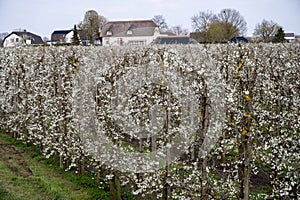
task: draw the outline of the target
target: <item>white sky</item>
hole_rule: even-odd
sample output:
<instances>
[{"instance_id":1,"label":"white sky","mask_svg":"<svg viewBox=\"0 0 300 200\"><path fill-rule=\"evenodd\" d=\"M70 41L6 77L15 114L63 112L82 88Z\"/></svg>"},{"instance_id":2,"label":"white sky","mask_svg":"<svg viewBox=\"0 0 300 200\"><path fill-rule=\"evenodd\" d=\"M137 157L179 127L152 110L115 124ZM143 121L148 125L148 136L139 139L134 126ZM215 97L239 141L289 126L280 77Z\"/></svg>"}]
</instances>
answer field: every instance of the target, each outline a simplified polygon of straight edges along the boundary
<instances>
[{"instance_id":1,"label":"white sky","mask_svg":"<svg viewBox=\"0 0 300 200\"><path fill-rule=\"evenodd\" d=\"M108 20L133 19L150 19L155 15L160 14L164 16L168 25L171 26L179 25L192 31L191 22L191 17L199 11L205 11L210 10L217 14L222 8L232 8L238 10L245 19L248 27L248 36L252 35L255 25L264 19L269 20L273 20L283 27L285 32L293 32L300 35L300 0L0 0L0 33L5 32L9 32L21 28L39 35L50 38L51 34L54 30L67 29L71 29L76 24L83 20L84 15L86 11L92 9L97 11L101 15L105 16Z\"/></svg>"}]
</instances>

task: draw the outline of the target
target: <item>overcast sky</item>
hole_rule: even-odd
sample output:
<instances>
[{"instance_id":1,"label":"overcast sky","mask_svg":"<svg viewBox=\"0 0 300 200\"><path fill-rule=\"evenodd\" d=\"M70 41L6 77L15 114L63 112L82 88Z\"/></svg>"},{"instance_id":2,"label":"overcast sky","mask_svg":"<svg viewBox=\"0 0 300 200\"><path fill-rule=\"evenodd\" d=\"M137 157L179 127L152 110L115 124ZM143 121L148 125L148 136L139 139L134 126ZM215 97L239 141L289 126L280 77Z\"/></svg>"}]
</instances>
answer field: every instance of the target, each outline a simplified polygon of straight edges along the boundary
<instances>
[{"instance_id":1,"label":"overcast sky","mask_svg":"<svg viewBox=\"0 0 300 200\"><path fill-rule=\"evenodd\" d=\"M269 20L273 20L283 27L285 32L293 32L300 35L300 0L0 0L0 33L5 32L9 32L21 28L39 35L50 38L53 30L70 29L76 24L83 20L85 12L92 9L97 11L101 15L105 16L109 20L136 19L150 19L155 15L161 14L165 17L166 21L169 26L180 25L192 32L191 21L191 17L200 11L205 11L210 10L217 14L222 8L232 8L238 10L245 19L247 23L248 30L247 35L251 36L253 32L255 25L264 19Z\"/></svg>"}]
</instances>

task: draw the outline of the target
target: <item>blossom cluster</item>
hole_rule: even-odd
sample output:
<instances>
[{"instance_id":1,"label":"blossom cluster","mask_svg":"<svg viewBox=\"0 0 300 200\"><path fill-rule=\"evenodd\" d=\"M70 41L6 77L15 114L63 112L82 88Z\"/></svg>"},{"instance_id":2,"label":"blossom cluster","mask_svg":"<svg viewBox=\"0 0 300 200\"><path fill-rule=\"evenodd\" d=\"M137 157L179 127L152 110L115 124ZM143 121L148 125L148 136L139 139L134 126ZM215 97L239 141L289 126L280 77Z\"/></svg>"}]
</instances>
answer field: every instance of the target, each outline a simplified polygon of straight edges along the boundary
<instances>
[{"instance_id":1,"label":"blossom cluster","mask_svg":"<svg viewBox=\"0 0 300 200\"><path fill-rule=\"evenodd\" d=\"M106 47L21 47L0 49L0 129L10 134L26 143L30 142L41 147L46 157L59 156L62 164L67 168L76 168L80 164L88 164L96 170L106 168L107 182L117 177L126 185L130 186L134 195L147 196L168 197L176 199L193 199L203 197L205 188L206 198L214 199L235 198L239 192L239 183L247 179L245 173L249 169L250 191L254 186L256 177L267 177L267 182L258 185L271 186L270 191L264 191L257 195L251 194L251 198L287 198L295 199L299 198L300 148L300 46L296 44L224 44L218 45L164 46L150 46L130 48ZM140 166L147 160L151 161L143 167ZM127 170L123 171L119 166L127 166ZM129 155L137 155L135 161Z\"/></svg>"}]
</instances>

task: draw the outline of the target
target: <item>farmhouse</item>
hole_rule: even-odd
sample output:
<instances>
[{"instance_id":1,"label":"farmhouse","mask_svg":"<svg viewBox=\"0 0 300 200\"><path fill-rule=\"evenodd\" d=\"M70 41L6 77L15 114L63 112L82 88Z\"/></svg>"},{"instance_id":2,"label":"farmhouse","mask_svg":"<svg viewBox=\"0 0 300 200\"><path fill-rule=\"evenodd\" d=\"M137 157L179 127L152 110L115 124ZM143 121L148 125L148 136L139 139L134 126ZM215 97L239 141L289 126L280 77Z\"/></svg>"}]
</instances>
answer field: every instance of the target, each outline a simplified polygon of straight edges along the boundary
<instances>
[{"instance_id":1,"label":"farmhouse","mask_svg":"<svg viewBox=\"0 0 300 200\"><path fill-rule=\"evenodd\" d=\"M73 30L58 30L54 31L51 35L51 42L52 44L63 43L71 43L72 41L73 36L74 34Z\"/></svg>"},{"instance_id":2,"label":"farmhouse","mask_svg":"<svg viewBox=\"0 0 300 200\"><path fill-rule=\"evenodd\" d=\"M74 30L55 30L51 35L51 44L71 44L74 36ZM83 33L83 31L79 30L78 31L78 36L82 45L90 45L90 42L88 38ZM94 39L94 45L100 45L101 43L99 36L95 38Z\"/></svg>"},{"instance_id":3,"label":"farmhouse","mask_svg":"<svg viewBox=\"0 0 300 200\"><path fill-rule=\"evenodd\" d=\"M103 46L112 46L133 45L147 45L151 43L160 35L160 31L157 25L151 20L129 20L127 21L110 21L106 23L102 29L101 35L103 43Z\"/></svg>"},{"instance_id":4,"label":"farmhouse","mask_svg":"<svg viewBox=\"0 0 300 200\"><path fill-rule=\"evenodd\" d=\"M3 47L8 47L26 45L43 45L44 43L41 37L37 35L30 32L28 32L25 30L23 31L15 31L6 36L3 41Z\"/></svg>"},{"instance_id":5,"label":"farmhouse","mask_svg":"<svg viewBox=\"0 0 300 200\"><path fill-rule=\"evenodd\" d=\"M285 33L285 37L283 38L285 38L287 42L295 42L295 34L293 33Z\"/></svg>"}]
</instances>

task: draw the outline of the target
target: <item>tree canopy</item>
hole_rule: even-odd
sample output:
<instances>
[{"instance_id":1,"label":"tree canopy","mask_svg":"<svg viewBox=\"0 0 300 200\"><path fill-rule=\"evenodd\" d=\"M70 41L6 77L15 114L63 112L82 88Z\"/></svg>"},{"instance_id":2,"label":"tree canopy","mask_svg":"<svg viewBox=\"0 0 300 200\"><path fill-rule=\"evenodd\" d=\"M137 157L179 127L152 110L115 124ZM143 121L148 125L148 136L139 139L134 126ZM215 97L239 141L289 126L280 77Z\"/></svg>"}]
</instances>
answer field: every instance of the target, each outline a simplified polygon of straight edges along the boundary
<instances>
[{"instance_id":1,"label":"tree canopy","mask_svg":"<svg viewBox=\"0 0 300 200\"><path fill-rule=\"evenodd\" d=\"M98 37L99 37L100 25L100 21L98 13L94 10L90 10L85 13L85 14L83 22L80 25L82 31L85 38L89 40L91 44L94 44L94 40Z\"/></svg>"},{"instance_id":2,"label":"tree canopy","mask_svg":"<svg viewBox=\"0 0 300 200\"><path fill-rule=\"evenodd\" d=\"M267 42L271 42L273 38L277 32L280 27L277 23L271 20L272 21L268 21L264 19L263 20L261 23L256 24L253 35L256 36L260 37L262 41Z\"/></svg>"},{"instance_id":3,"label":"tree canopy","mask_svg":"<svg viewBox=\"0 0 300 200\"><path fill-rule=\"evenodd\" d=\"M215 43L216 42L227 42L228 40L236 35L237 35L238 30L230 23L218 22L213 22L209 27L208 31L207 33L209 42Z\"/></svg>"},{"instance_id":4,"label":"tree canopy","mask_svg":"<svg viewBox=\"0 0 300 200\"><path fill-rule=\"evenodd\" d=\"M195 15L191 18L194 31L196 31L197 35L197 40L200 42L223 42L227 41L233 37L245 34L247 30L247 24L243 16L237 10L233 9L222 9L219 14L215 14L210 11L205 12L201 11Z\"/></svg>"},{"instance_id":5,"label":"tree canopy","mask_svg":"<svg viewBox=\"0 0 300 200\"><path fill-rule=\"evenodd\" d=\"M228 32L232 31L231 27L234 27L237 35L242 35L246 33L247 29L247 24L243 16L241 15L240 15L239 11L238 11L234 9L225 9L221 10L217 17L217 20L220 22L227 24L231 24L233 26L227 26L226 28L227 32Z\"/></svg>"},{"instance_id":6,"label":"tree canopy","mask_svg":"<svg viewBox=\"0 0 300 200\"><path fill-rule=\"evenodd\" d=\"M274 37L274 40L272 41L277 42L285 42L285 34L282 28L283 27L280 27Z\"/></svg>"},{"instance_id":7,"label":"tree canopy","mask_svg":"<svg viewBox=\"0 0 300 200\"><path fill-rule=\"evenodd\" d=\"M78 33L77 27L75 24L73 30L72 44L75 45L79 45L80 43L80 41Z\"/></svg>"},{"instance_id":8,"label":"tree canopy","mask_svg":"<svg viewBox=\"0 0 300 200\"><path fill-rule=\"evenodd\" d=\"M157 26L158 26L161 31L166 31L168 28L168 26L166 22L164 17L162 16L164 15L155 15L152 19Z\"/></svg>"}]
</instances>

